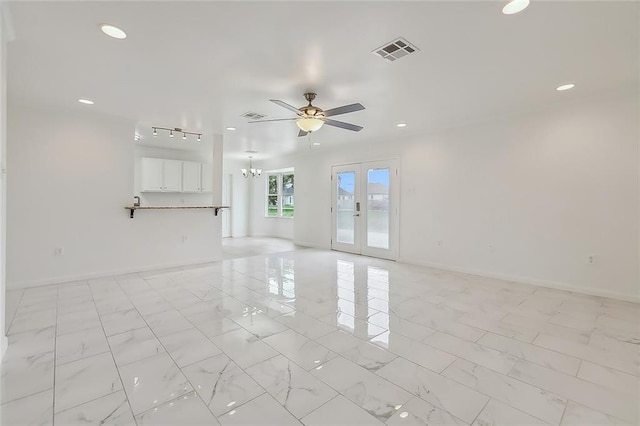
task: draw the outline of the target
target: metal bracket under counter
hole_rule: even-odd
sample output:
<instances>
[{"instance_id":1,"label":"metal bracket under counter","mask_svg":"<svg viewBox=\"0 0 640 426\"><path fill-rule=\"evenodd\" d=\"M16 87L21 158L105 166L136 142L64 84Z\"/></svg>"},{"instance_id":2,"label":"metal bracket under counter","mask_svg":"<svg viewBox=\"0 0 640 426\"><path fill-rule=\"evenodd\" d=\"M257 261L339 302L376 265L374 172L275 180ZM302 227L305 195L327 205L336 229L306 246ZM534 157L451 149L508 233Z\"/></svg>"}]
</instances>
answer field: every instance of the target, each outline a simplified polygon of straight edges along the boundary
<instances>
[{"instance_id":1,"label":"metal bracket under counter","mask_svg":"<svg viewBox=\"0 0 640 426\"><path fill-rule=\"evenodd\" d=\"M130 210L130 218L134 219L134 212L137 210L163 210L174 209L178 210L191 209L213 209L215 216L218 216L218 212L222 209L227 209L231 207L227 206L137 206L126 206L125 209Z\"/></svg>"}]
</instances>

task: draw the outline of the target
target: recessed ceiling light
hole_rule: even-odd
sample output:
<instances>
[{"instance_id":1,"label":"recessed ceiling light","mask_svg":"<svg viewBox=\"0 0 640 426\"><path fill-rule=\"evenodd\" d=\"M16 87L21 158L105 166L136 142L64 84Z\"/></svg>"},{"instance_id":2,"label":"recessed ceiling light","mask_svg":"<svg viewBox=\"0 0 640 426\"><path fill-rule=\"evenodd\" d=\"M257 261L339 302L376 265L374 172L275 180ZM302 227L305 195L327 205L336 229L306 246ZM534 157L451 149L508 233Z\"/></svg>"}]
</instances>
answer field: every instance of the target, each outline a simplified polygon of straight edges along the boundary
<instances>
[{"instance_id":1,"label":"recessed ceiling light","mask_svg":"<svg viewBox=\"0 0 640 426\"><path fill-rule=\"evenodd\" d=\"M320 143L318 142L313 142L313 145L316 146L320 146Z\"/></svg>"},{"instance_id":2,"label":"recessed ceiling light","mask_svg":"<svg viewBox=\"0 0 640 426\"><path fill-rule=\"evenodd\" d=\"M556 88L557 91L562 91L569 90L575 87L575 84L571 83L567 83L569 84L564 84Z\"/></svg>"},{"instance_id":3,"label":"recessed ceiling light","mask_svg":"<svg viewBox=\"0 0 640 426\"><path fill-rule=\"evenodd\" d=\"M502 10L503 14L508 15L516 14L516 13L520 12L525 9L529 5L530 1L528 0L513 0L508 3L508 4L504 6Z\"/></svg>"},{"instance_id":4,"label":"recessed ceiling light","mask_svg":"<svg viewBox=\"0 0 640 426\"><path fill-rule=\"evenodd\" d=\"M93 101L86 99L78 99L78 103L79 102L83 104L92 105L95 103Z\"/></svg>"},{"instance_id":5,"label":"recessed ceiling light","mask_svg":"<svg viewBox=\"0 0 640 426\"><path fill-rule=\"evenodd\" d=\"M396 125L398 128L402 128L407 126L407 124L405 123L399 123Z\"/></svg>"},{"instance_id":6,"label":"recessed ceiling light","mask_svg":"<svg viewBox=\"0 0 640 426\"><path fill-rule=\"evenodd\" d=\"M103 33L113 38L120 39L125 39L127 36L125 32L121 29L112 25L106 24L101 24L100 27Z\"/></svg>"},{"instance_id":7,"label":"recessed ceiling light","mask_svg":"<svg viewBox=\"0 0 640 426\"><path fill-rule=\"evenodd\" d=\"M226 127L226 130L230 131L234 131L237 129L234 127Z\"/></svg>"}]
</instances>

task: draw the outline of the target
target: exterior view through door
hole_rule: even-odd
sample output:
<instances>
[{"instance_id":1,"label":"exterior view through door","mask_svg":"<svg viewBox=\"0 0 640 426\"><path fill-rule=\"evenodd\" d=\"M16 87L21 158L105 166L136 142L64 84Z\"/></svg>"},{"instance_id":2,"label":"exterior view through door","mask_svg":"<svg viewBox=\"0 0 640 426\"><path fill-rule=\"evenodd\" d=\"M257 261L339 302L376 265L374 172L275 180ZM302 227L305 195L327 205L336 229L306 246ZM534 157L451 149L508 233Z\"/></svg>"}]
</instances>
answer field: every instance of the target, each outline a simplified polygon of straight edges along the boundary
<instances>
[{"instance_id":1,"label":"exterior view through door","mask_svg":"<svg viewBox=\"0 0 640 426\"><path fill-rule=\"evenodd\" d=\"M380 161L337 166L332 167L332 249L336 250L394 260L397 258L398 214L398 175L397 160Z\"/></svg>"}]
</instances>

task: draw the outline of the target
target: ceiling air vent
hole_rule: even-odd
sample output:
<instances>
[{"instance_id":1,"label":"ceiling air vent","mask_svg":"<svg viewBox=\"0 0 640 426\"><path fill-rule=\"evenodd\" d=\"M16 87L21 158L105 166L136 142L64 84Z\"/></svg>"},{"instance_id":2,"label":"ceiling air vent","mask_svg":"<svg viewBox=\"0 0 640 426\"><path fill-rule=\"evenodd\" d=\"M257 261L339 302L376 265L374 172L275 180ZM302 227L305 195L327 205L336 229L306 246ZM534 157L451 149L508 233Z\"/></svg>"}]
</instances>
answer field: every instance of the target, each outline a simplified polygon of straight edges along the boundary
<instances>
[{"instance_id":1,"label":"ceiling air vent","mask_svg":"<svg viewBox=\"0 0 640 426\"><path fill-rule=\"evenodd\" d=\"M266 115L253 112L247 112L243 114L240 116L251 120L260 120L265 118L267 116Z\"/></svg>"},{"instance_id":2,"label":"ceiling air vent","mask_svg":"<svg viewBox=\"0 0 640 426\"><path fill-rule=\"evenodd\" d=\"M382 58L391 62L418 51L420 50L417 47L409 42L405 39L401 37L384 45L378 48L373 50L372 53Z\"/></svg>"}]
</instances>

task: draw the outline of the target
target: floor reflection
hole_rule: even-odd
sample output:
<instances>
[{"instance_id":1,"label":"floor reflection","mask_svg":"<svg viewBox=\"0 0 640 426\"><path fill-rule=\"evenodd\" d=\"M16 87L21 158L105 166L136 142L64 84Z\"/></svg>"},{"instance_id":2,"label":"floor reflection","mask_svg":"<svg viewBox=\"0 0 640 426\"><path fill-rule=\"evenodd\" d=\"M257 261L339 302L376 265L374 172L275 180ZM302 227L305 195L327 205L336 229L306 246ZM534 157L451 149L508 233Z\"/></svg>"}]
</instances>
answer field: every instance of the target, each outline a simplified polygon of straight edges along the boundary
<instances>
[{"instance_id":1,"label":"floor reflection","mask_svg":"<svg viewBox=\"0 0 640 426\"><path fill-rule=\"evenodd\" d=\"M335 322L336 326L357 336L371 339L381 335L386 335L381 339L377 339L378 343L384 344L389 335L384 332L388 330L389 322L388 316L389 308L389 271L382 268L370 266L360 267L351 261L336 259L336 303ZM368 319L376 314L376 322L372 323ZM381 313L384 317L380 317Z\"/></svg>"},{"instance_id":2,"label":"floor reflection","mask_svg":"<svg viewBox=\"0 0 640 426\"><path fill-rule=\"evenodd\" d=\"M282 257L267 257L265 262L266 272L266 279L268 286L268 292L273 295L280 296L285 299L295 299L295 263L294 259Z\"/></svg>"}]
</instances>

